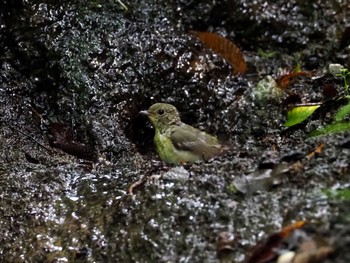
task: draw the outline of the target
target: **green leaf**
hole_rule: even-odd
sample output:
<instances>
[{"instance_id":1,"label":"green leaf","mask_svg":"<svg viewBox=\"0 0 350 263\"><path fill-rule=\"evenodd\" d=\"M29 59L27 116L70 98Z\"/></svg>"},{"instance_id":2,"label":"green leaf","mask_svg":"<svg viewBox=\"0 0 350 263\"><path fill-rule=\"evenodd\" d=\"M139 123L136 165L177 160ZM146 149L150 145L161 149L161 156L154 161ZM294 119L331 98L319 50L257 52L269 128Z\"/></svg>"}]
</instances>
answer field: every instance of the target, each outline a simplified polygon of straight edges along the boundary
<instances>
[{"instance_id":1,"label":"green leaf","mask_svg":"<svg viewBox=\"0 0 350 263\"><path fill-rule=\"evenodd\" d=\"M335 120L336 122L340 122L344 120L347 115L350 115L350 103L344 106L339 109L335 116Z\"/></svg>"},{"instance_id":2,"label":"green leaf","mask_svg":"<svg viewBox=\"0 0 350 263\"><path fill-rule=\"evenodd\" d=\"M327 134L336 133L347 131L349 131L350 129L350 122L346 122L342 123L336 123L330 124L321 129L316 130L312 131L309 135L309 137L314 137L323 135Z\"/></svg>"},{"instance_id":3,"label":"green leaf","mask_svg":"<svg viewBox=\"0 0 350 263\"><path fill-rule=\"evenodd\" d=\"M308 106L298 106L288 111L287 116L287 120L284 124L284 126L289 127L293 126L302 122L308 118L320 105L312 105Z\"/></svg>"},{"instance_id":4,"label":"green leaf","mask_svg":"<svg viewBox=\"0 0 350 263\"><path fill-rule=\"evenodd\" d=\"M299 62L294 70L294 72L301 72L301 64L300 66Z\"/></svg>"},{"instance_id":5,"label":"green leaf","mask_svg":"<svg viewBox=\"0 0 350 263\"><path fill-rule=\"evenodd\" d=\"M329 198L337 200L350 200L350 189L339 189L335 190L329 189L324 189L323 191L327 196Z\"/></svg>"}]
</instances>

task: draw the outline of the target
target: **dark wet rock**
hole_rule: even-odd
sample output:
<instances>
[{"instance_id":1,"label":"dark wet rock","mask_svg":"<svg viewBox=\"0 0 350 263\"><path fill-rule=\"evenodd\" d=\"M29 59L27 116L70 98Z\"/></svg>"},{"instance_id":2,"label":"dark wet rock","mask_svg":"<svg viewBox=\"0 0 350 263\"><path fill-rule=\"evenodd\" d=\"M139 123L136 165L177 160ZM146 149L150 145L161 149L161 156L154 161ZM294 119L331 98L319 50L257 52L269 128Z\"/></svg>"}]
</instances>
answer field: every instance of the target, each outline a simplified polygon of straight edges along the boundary
<instances>
[{"instance_id":1,"label":"dark wet rock","mask_svg":"<svg viewBox=\"0 0 350 263\"><path fill-rule=\"evenodd\" d=\"M309 70L323 71L323 66L338 62L348 67L348 53L339 47L338 32L343 32L342 23L348 12L341 5L315 2L304 4L299 1L268 3L264 1L240 1L234 4L230 1L173 2L145 1L124 2L127 10L117 1L98 2L94 1L67 2L63 1L5 1L0 4L1 85L0 90L0 146L1 214L0 227L5 230L1 236L0 254L5 262L58 262L62 261L77 262L107 261L130 262L216 262L216 235L226 231L237 237L230 253L233 259L241 259L248 249L263 236L295 220L306 220L320 224L320 232L339 238L337 262L347 262L347 206L345 201L332 202L321 191L334 185L348 183L349 165L349 151L338 146L347 140L348 134L331 135L323 138L306 139L308 132L332 120L331 113L337 110L335 102L299 128L286 130L282 127L286 110L284 99L258 104L252 94L258 81L269 75L276 79L281 75L281 70L291 70L298 64ZM153 131L148 122L137 114L155 102L170 102L178 108L185 122L219 136L231 149L227 154L206 162L178 168L167 167L152 160L158 160L152 143ZM250 70L246 76L232 76L230 66L219 56L204 48L198 40L187 32L192 29L218 32L242 47ZM233 187L234 180L254 173L261 168L271 168L286 160L289 169L274 188L245 195L236 194ZM322 89L324 82L332 83L342 95L342 83L335 77L326 76L317 80L305 78L296 79L288 89L307 102L323 101ZM321 143L325 144L324 152L312 159L303 158ZM127 195L128 188L140 179L145 179L132 196ZM339 229L344 229L344 235L339 237ZM267 54L269 50L276 51L271 57Z\"/></svg>"}]
</instances>

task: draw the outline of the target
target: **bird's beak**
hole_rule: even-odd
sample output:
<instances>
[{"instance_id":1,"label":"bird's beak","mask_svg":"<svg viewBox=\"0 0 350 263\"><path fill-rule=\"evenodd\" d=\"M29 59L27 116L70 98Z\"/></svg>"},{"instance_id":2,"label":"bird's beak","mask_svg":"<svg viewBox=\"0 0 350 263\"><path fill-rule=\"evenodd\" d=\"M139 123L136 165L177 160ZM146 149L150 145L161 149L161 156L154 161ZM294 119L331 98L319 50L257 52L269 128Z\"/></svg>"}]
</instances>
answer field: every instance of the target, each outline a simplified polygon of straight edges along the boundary
<instances>
[{"instance_id":1,"label":"bird's beak","mask_svg":"<svg viewBox=\"0 0 350 263\"><path fill-rule=\"evenodd\" d=\"M139 114L148 116L149 114L150 113L146 110L142 111L140 111Z\"/></svg>"}]
</instances>

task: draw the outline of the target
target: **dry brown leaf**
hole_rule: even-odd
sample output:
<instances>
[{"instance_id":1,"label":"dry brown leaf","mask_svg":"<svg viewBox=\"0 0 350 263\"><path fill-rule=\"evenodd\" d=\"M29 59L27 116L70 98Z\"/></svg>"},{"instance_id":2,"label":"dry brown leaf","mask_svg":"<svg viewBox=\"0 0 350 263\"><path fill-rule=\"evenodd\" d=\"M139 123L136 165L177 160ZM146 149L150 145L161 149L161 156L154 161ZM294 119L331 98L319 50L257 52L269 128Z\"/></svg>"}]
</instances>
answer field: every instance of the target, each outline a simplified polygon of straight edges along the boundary
<instances>
[{"instance_id":1,"label":"dry brown leaf","mask_svg":"<svg viewBox=\"0 0 350 263\"><path fill-rule=\"evenodd\" d=\"M278 232L270 235L267 239L256 245L253 249L251 255L243 262L248 263L266 263L271 261L277 258L278 254L275 249L280 246L283 239Z\"/></svg>"},{"instance_id":2,"label":"dry brown leaf","mask_svg":"<svg viewBox=\"0 0 350 263\"><path fill-rule=\"evenodd\" d=\"M325 147L323 143L321 143L318 147L307 155L307 157L309 160L319 155L323 152Z\"/></svg>"},{"instance_id":3,"label":"dry brown leaf","mask_svg":"<svg viewBox=\"0 0 350 263\"><path fill-rule=\"evenodd\" d=\"M293 263L318 263L322 262L334 252L334 248L330 246L325 246L312 250L306 251L299 253L297 253L293 259Z\"/></svg>"},{"instance_id":4,"label":"dry brown leaf","mask_svg":"<svg viewBox=\"0 0 350 263\"><path fill-rule=\"evenodd\" d=\"M224 231L219 233L216 239L216 250L219 258L224 257L228 255L233 251L236 244L236 241L234 236L232 233Z\"/></svg>"},{"instance_id":5,"label":"dry brown leaf","mask_svg":"<svg viewBox=\"0 0 350 263\"><path fill-rule=\"evenodd\" d=\"M305 223L305 221L298 221L285 227L279 232L271 234L262 242L258 244L254 247L252 252L250 256L246 259L245 263L266 263L277 258L278 254L277 252L279 247L281 246L283 240L289 236L293 231L302 227Z\"/></svg>"},{"instance_id":6,"label":"dry brown leaf","mask_svg":"<svg viewBox=\"0 0 350 263\"><path fill-rule=\"evenodd\" d=\"M229 62L233 69L233 74L239 74L245 75L247 68L245 60L241 51L234 43L216 33L208 32L190 31L190 33L196 36L200 39L204 46L211 49L216 53L220 55Z\"/></svg>"},{"instance_id":7,"label":"dry brown leaf","mask_svg":"<svg viewBox=\"0 0 350 263\"><path fill-rule=\"evenodd\" d=\"M299 72L294 72L283 75L276 80L277 83L279 87L283 90L287 89L289 86L291 80L299 76L310 76L310 74L309 72L301 71L297 71Z\"/></svg>"},{"instance_id":8,"label":"dry brown leaf","mask_svg":"<svg viewBox=\"0 0 350 263\"><path fill-rule=\"evenodd\" d=\"M305 221L298 221L296 222L286 226L281 230L279 234L280 234L280 236L284 238L288 237L291 233L293 231L296 229L298 229L304 226L305 225Z\"/></svg>"},{"instance_id":9,"label":"dry brown leaf","mask_svg":"<svg viewBox=\"0 0 350 263\"><path fill-rule=\"evenodd\" d=\"M93 148L89 146L79 142L75 142L73 136L73 131L69 124L63 123L52 123L48 126L50 135L49 138L49 142L50 146L55 148L60 149L66 153L77 157L81 159L92 161L96 161L97 156Z\"/></svg>"}]
</instances>

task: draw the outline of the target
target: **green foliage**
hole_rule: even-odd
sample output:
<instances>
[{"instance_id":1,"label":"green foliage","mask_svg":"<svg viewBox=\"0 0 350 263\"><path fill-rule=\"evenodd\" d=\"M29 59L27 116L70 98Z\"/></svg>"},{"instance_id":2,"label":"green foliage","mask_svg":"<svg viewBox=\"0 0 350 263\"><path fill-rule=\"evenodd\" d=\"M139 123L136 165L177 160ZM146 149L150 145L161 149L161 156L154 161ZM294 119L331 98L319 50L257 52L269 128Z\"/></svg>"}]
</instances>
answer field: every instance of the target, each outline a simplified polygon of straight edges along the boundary
<instances>
[{"instance_id":1,"label":"green foliage","mask_svg":"<svg viewBox=\"0 0 350 263\"><path fill-rule=\"evenodd\" d=\"M309 135L311 137L319 136L333 133L337 133L350 130L350 123L348 119L350 116L350 105L349 85L350 71L344 67L338 75L343 78L346 95L342 98L346 97L349 101L345 106L340 107L335 115L334 122L320 129L312 131ZM287 120L284 124L284 126L289 127L293 126L302 122L308 118L320 105L313 105L311 106L299 106L294 108L287 113Z\"/></svg>"},{"instance_id":2,"label":"green foliage","mask_svg":"<svg viewBox=\"0 0 350 263\"><path fill-rule=\"evenodd\" d=\"M345 91L346 91L346 95L349 96L349 86L348 79L350 75L350 71L348 69L344 68L342 70L341 68L341 73L337 74L337 76L339 76L343 78Z\"/></svg>"},{"instance_id":3,"label":"green foliage","mask_svg":"<svg viewBox=\"0 0 350 263\"><path fill-rule=\"evenodd\" d=\"M312 131L309 135L309 137L313 137L318 136L329 134L342 132L350 130L350 123L347 117L350 116L350 101L344 106L340 107L335 115L335 119L332 124L327 125L323 128Z\"/></svg>"},{"instance_id":4,"label":"green foliage","mask_svg":"<svg viewBox=\"0 0 350 263\"><path fill-rule=\"evenodd\" d=\"M350 116L350 101L348 104L344 106L339 109L335 116L335 120L336 122L340 122L344 120L347 116Z\"/></svg>"},{"instance_id":5,"label":"green foliage","mask_svg":"<svg viewBox=\"0 0 350 263\"><path fill-rule=\"evenodd\" d=\"M330 124L320 129L312 131L308 136L312 137L329 134L342 132L350 130L350 122L348 118L350 115L350 106L349 85L348 79L350 76L350 71L347 69L343 68L340 73L336 75L339 76L343 78L344 82L344 86L346 94L347 95L344 97L348 99L348 103L344 106L340 107L335 115L333 123Z\"/></svg>"},{"instance_id":6,"label":"green foliage","mask_svg":"<svg viewBox=\"0 0 350 263\"><path fill-rule=\"evenodd\" d=\"M260 48L258 50L258 54L261 58L265 58L267 59L272 58L276 56L278 52L276 51L265 51Z\"/></svg>"},{"instance_id":7,"label":"green foliage","mask_svg":"<svg viewBox=\"0 0 350 263\"><path fill-rule=\"evenodd\" d=\"M309 137L314 137L328 134L337 133L345 131L350 130L350 122L346 123L333 123L328 125L323 128L312 131L309 135Z\"/></svg>"},{"instance_id":8,"label":"green foliage","mask_svg":"<svg viewBox=\"0 0 350 263\"><path fill-rule=\"evenodd\" d=\"M301 69L301 65L298 63L295 69L294 68L294 72L301 72L302 70Z\"/></svg>"},{"instance_id":9,"label":"green foliage","mask_svg":"<svg viewBox=\"0 0 350 263\"><path fill-rule=\"evenodd\" d=\"M310 105L306 106L298 106L288 111L287 116L287 120L284 124L284 126L289 127L293 126L302 122L308 118L320 105Z\"/></svg>"},{"instance_id":10,"label":"green foliage","mask_svg":"<svg viewBox=\"0 0 350 263\"><path fill-rule=\"evenodd\" d=\"M326 195L328 198L338 200L350 200L350 189L339 189L335 190L331 189L324 189L323 191Z\"/></svg>"},{"instance_id":11,"label":"green foliage","mask_svg":"<svg viewBox=\"0 0 350 263\"><path fill-rule=\"evenodd\" d=\"M234 183L232 183L228 185L227 188L228 192L232 194L236 194L238 191Z\"/></svg>"},{"instance_id":12,"label":"green foliage","mask_svg":"<svg viewBox=\"0 0 350 263\"><path fill-rule=\"evenodd\" d=\"M335 116L335 120L331 124L327 125L323 128L312 131L309 135L309 137L312 137L324 135L333 133L337 133L341 132L348 131L350 130L350 124L349 120L346 119L349 114L350 116L350 101L349 103L342 107L338 110Z\"/></svg>"}]
</instances>

